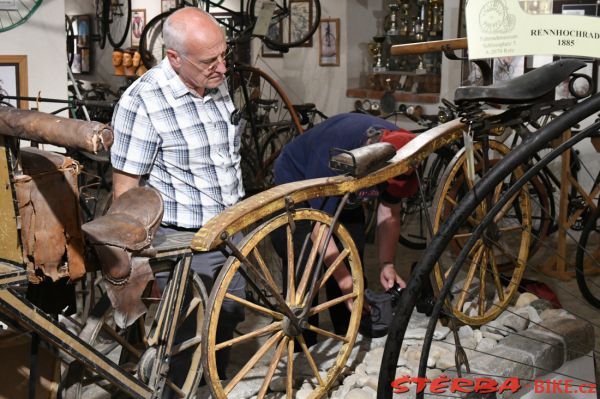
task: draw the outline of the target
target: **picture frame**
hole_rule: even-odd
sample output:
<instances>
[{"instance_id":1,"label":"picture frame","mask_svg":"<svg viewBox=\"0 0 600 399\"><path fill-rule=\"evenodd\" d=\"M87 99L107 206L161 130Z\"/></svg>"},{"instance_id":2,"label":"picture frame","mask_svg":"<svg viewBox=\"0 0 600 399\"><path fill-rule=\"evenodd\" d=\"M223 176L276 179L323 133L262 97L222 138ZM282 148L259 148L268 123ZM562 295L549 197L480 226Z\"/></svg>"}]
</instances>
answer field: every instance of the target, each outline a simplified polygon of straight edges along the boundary
<instances>
[{"instance_id":1,"label":"picture frame","mask_svg":"<svg viewBox=\"0 0 600 399\"><path fill-rule=\"evenodd\" d=\"M319 23L319 66L340 66L340 18L328 18L326 19L322 19Z\"/></svg>"},{"instance_id":2,"label":"picture frame","mask_svg":"<svg viewBox=\"0 0 600 399\"><path fill-rule=\"evenodd\" d=\"M267 37L274 40L280 41L283 37L283 24L280 22L274 25L270 25L267 33ZM280 51L269 49L263 42L261 45L261 57L279 58L283 58L283 53L279 52Z\"/></svg>"},{"instance_id":3,"label":"picture frame","mask_svg":"<svg viewBox=\"0 0 600 399\"><path fill-rule=\"evenodd\" d=\"M163 13L176 8L176 0L161 0L161 13Z\"/></svg>"},{"instance_id":4,"label":"picture frame","mask_svg":"<svg viewBox=\"0 0 600 399\"><path fill-rule=\"evenodd\" d=\"M289 0L289 21L288 28L289 41L292 42L296 41L302 36L304 32L307 32L309 28L309 24L312 19L312 0ZM300 45L299 47L312 47L312 36L310 39Z\"/></svg>"},{"instance_id":5,"label":"picture frame","mask_svg":"<svg viewBox=\"0 0 600 399\"><path fill-rule=\"evenodd\" d=\"M27 55L0 55L0 94L11 96L28 96L27 60ZM24 100L5 100L10 104L15 107L23 109L28 109L28 102Z\"/></svg>"},{"instance_id":6,"label":"picture frame","mask_svg":"<svg viewBox=\"0 0 600 399\"><path fill-rule=\"evenodd\" d=\"M132 13L131 26L131 48L138 48L143 30L145 26L146 22L146 9L134 9L130 12Z\"/></svg>"}]
</instances>

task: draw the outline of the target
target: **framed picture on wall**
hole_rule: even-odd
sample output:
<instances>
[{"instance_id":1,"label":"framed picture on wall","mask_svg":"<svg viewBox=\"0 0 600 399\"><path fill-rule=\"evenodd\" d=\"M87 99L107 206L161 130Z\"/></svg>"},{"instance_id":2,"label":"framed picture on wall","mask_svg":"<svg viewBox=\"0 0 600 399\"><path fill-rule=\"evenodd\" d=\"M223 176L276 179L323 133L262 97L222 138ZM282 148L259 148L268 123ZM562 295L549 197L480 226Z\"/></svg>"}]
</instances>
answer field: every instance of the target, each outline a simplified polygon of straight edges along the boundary
<instances>
[{"instance_id":1,"label":"framed picture on wall","mask_svg":"<svg viewBox=\"0 0 600 399\"><path fill-rule=\"evenodd\" d=\"M161 12L165 12L176 8L176 0L161 0Z\"/></svg>"},{"instance_id":2,"label":"framed picture on wall","mask_svg":"<svg viewBox=\"0 0 600 399\"><path fill-rule=\"evenodd\" d=\"M273 40L280 42L282 41L283 33L283 26L281 22L269 26L269 29L267 33L267 37ZM271 49L262 42L261 49L261 55L264 57L279 58L283 57L283 53L276 50Z\"/></svg>"},{"instance_id":3,"label":"framed picture on wall","mask_svg":"<svg viewBox=\"0 0 600 399\"><path fill-rule=\"evenodd\" d=\"M324 66L340 66L340 61L339 47L340 45L340 18L330 18L321 20L319 24L319 65Z\"/></svg>"},{"instance_id":4,"label":"framed picture on wall","mask_svg":"<svg viewBox=\"0 0 600 399\"><path fill-rule=\"evenodd\" d=\"M146 9L132 9L131 32L131 47L138 48L143 30L145 26L146 22Z\"/></svg>"},{"instance_id":5,"label":"framed picture on wall","mask_svg":"<svg viewBox=\"0 0 600 399\"><path fill-rule=\"evenodd\" d=\"M290 0L289 5L289 41L292 42L299 40L304 37L309 30L310 21L312 21L312 0ZM303 43L300 47L312 47L312 36L310 39Z\"/></svg>"},{"instance_id":6,"label":"framed picture on wall","mask_svg":"<svg viewBox=\"0 0 600 399\"><path fill-rule=\"evenodd\" d=\"M27 61L27 55L0 55L0 99L4 96L28 96ZM5 102L14 107L25 109L28 109L28 102L15 100L2 99L1 101Z\"/></svg>"},{"instance_id":7,"label":"framed picture on wall","mask_svg":"<svg viewBox=\"0 0 600 399\"><path fill-rule=\"evenodd\" d=\"M510 80L516 77L523 75L525 71L525 56L517 56L515 57L503 57L495 58L493 62L493 83Z\"/></svg>"}]
</instances>

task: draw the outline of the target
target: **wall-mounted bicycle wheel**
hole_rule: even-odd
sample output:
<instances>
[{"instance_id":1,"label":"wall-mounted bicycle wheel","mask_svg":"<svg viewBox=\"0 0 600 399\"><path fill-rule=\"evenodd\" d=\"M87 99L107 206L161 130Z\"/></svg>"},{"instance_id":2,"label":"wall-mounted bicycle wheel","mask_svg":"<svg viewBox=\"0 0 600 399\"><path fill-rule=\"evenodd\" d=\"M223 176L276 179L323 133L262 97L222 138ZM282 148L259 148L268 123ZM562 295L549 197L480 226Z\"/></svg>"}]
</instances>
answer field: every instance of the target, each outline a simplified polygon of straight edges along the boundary
<instances>
[{"instance_id":1,"label":"wall-mounted bicycle wheel","mask_svg":"<svg viewBox=\"0 0 600 399\"><path fill-rule=\"evenodd\" d=\"M266 33L263 39L266 43L278 47L293 47L300 46L311 38L317 29L320 19L321 13L320 0L309 0L305 2L292 2L288 0L251 0L248 5L248 9L251 20L254 25L254 34L257 34L257 28L262 18L261 13L265 12L268 18L270 16ZM272 32L281 32L281 35L277 34L269 34Z\"/></svg>"},{"instance_id":2,"label":"wall-mounted bicycle wheel","mask_svg":"<svg viewBox=\"0 0 600 399\"><path fill-rule=\"evenodd\" d=\"M109 41L114 48L118 48L123 45L127 37L131 23L132 18L131 7L131 0L119 0L115 1L111 1L108 25L109 23L109 28L107 32L108 38Z\"/></svg>"},{"instance_id":3,"label":"wall-mounted bicycle wheel","mask_svg":"<svg viewBox=\"0 0 600 399\"><path fill-rule=\"evenodd\" d=\"M291 102L278 83L260 69L248 66L236 64L229 78L229 88L232 94L232 100L240 118L245 121L245 127L241 139L241 149L243 181L248 194L258 192L268 188L274 184L273 177L273 165L282 148L286 144L302 131L298 117Z\"/></svg>"},{"instance_id":4,"label":"wall-mounted bicycle wheel","mask_svg":"<svg viewBox=\"0 0 600 399\"><path fill-rule=\"evenodd\" d=\"M203 359L205 366L205 376L215 398L223 399L235 394L237 388L244 379L260 378L262 382L256 397L264 399L273 378L284 378L287 398L292 398L304 380L314 380L316 387L307 398L313 399L325 397L344 367L354 345L360 321L363 303L363 279L359 254L353 241L347 230L339 223L332 229L332 217L324 212L308 209L298 209L293 213L276 216L254 229L238 246L241 252L252 264L265 283L260 283L253 275L249 268L234 257L230 257L215 282L209 300L203 333ZM351 293L327 300L317 305L308 298L311 277L314 272L317 255L317 245L312 245L297 264L294 260L299 257L304 238L292 234L295 225L321 223L314 242L324 242L326 229L331 227L341 253L316 282L316 299L325 295L326 284L335 268L348 266L354 284ZM318 328L308 316L325 314L328 309L349 299L353 299L348 325L335 327L321 319ZM239 324L231 338L218 343L217 331L226 318L225 312L239 314L229 306L233 303L241 305L246 318L252 322L247 325ZM283 251L288 254L286 264L274 264L270 242L279 228L283 229L284 243ZM226 379L221 380L217 368L217 355L227 350L231 353ZM273 270L287 269L287 287L295 287L284 291L277 283ZM230 286L239 287L239 278L246 278L246 299L227 292ZM304 337L307 331L317 334L317 344L308 347ZM285 308L300 318L299 328L288 318ZM327 361L319 357L323 350L322 341L327 347ZM281 295L286 307L274 299L274 294ZM307 314L301 315L305 303L310 304ZM343 326L346 332L338 333ZM266 374L260 372L267 369Z\"/></svg>"},{"instance_id":5,"label":"wall-mounted bicycle wheel","mask_svg":"<svg viewBox=\"0 0 600 399\"><path fill-rule=\"evenodd\" d=\"M532 221L530 196L527 187L519 195L515 196L495 220L486 233L473 248L464 267L461 282L455 287L452 310L455 316L463 322L472 325L481 325L493 319L505 308L516 293L526 266L532 237ZM438 188L434 201L433 229L435 234L460 202L462 197L484 176L484 161L490 167L510 151L507 146L490 139L488 152L483 150L483 144L479 142L474 144L474 178L469 177L465 148L460 150L449 164ZM462 248L489 209L503 192L506 183L521 176L523 172L522 168L516 168L507 180L496 187L494 193L485 198L453 237L447 250L446 258L442 257L434 269L435 279L439 288L443 286L449 270L446 265Z\"/></svg>"},{"instance_id":6,"label":"wall-mounted bicycle wheel","mask_svg":"<svg viewBox=\"0 0 600 399\"><path fill-rule=\"evenodd\" d=\"M26 22L33 14L42 2L42 0L16 0L14 6L9 8L0 10L0 32L4 32L14 28Z\"/></svg>"}]
</instances>

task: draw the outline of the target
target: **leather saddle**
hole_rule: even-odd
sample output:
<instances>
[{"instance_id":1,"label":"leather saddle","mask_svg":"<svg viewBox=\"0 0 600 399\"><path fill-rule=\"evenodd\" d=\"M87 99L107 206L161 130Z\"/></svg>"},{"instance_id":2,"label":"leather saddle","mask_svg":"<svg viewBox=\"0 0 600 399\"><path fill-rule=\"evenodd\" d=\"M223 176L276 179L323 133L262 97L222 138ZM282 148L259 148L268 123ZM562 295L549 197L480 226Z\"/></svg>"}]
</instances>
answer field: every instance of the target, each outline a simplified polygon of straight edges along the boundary
<instances>
[{"instance_id":1,"label":"leather saddle","mask_svg":"<svg viewBox=\"0 0 600 399\"><path fill-rule=\"evenodd\" d=\"M330 155L330 169L357 177L362 177L384 166L396 153L396 148L391 143L385 142L381 142L360 147L349 151L341 149L331 149L339 154Z\"/></svg>"},{"instance_id":2,"label":"leather saddle","mask_svg":"<svg viewBox=\"0 0 600 399\"><path fill-rule=\"evenodd\" d=\"M122 194L112 205L106 215L100 217L82 225L88 244L94 247L100 263L105 279L113 285L124 285L128 280L132 271L132 256L151 257L156 254L151 245L154 235L160 224L163 214L163 201L159 192L151 187L136 187Z\"/></svg>"}]
</instances>

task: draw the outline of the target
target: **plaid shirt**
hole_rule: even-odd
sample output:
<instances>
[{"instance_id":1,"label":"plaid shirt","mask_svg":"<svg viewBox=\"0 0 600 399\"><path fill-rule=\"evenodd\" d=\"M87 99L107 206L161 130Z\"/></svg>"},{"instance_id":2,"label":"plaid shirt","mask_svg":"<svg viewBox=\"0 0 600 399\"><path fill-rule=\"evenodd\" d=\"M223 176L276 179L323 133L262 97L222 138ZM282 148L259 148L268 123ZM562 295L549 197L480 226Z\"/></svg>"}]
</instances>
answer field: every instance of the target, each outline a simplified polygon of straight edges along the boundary
<instances>
[{"instance_id":1,"label":"plaid shirt","mask_svg":"<svg viewBox=\"0 0 600 399\"><path fill-rule=\"evenodd\" d=\"M165 58L159 65L153 68L131 85L122 96L115 110L112 122L115 139L111 151L111 161L114 168L127 173L147 177L147 184L161 192L165 205L163 224L187 228L199 228L210 219L238 201L244 194L241 177L240 160L240 134L229 119L234 107L225 84L215 89L207 90L203 97L196 96L186 87Z\"/></svg>"}]
</instances>

